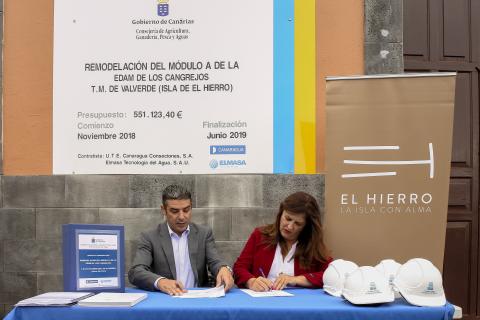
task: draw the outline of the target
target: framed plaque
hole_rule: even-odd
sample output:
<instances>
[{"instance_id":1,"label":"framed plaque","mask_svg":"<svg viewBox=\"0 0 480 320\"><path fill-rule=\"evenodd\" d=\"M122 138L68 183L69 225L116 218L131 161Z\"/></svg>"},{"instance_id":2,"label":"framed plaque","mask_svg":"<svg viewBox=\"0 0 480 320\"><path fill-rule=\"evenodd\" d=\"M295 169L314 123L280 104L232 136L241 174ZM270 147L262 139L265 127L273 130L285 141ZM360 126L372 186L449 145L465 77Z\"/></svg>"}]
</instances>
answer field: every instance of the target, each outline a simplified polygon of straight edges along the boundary
<instances>
[{"instance_id":1,"label":"framed plaque","mask_svg":"<svg viewBox=\"0 0 480 320\"><path fill-rule=\"evenodd\" d=\"M124 274L124 226L116 225L69 224L63 225L63 261L64 291L115 292L124 292L125 285Z\"/></svg>"}]
</instances>

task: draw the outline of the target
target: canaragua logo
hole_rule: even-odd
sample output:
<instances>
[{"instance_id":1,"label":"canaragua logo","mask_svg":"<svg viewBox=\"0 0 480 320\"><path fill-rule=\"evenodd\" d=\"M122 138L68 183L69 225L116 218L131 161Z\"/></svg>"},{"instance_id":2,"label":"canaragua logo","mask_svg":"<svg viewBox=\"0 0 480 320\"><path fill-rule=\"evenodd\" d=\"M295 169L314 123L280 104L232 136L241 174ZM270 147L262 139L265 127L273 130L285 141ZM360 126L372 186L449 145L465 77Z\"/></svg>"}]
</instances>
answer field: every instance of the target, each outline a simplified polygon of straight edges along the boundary
<instances>
[{"instance_id":1,"label":"canaragua logo","mask_svg":"<svg viewBox=\"0 0 480 320\"><path fill-rule=\"evenodd\" d=\"M169 0L157 0L157 12L158 16L168 16L169 14Z\"/></svg>"},{"instance_id":2,"label":"canaragua logo","mask_svg":"<svg viewBox=\"0 0 480 320\"><path fill-rule=\"evenodd\" d=\"M399 160L389 161L367 160L343 160L343 163L349 165L377 165L381 166L390 165L425 165L425 164L429 165L429 178L432 179L434 178L434 161L433 144L429 142L428 147L429 159L423 160ZM387 171L383 172L374 172L352 173L341 174L341 178L357 178L379 176L396 176L398 172L394 171ZM343 147L343 151L366 151L389 150L400 150L400 146L397 146L347 146Z\"/></svg>"}]
</instances>

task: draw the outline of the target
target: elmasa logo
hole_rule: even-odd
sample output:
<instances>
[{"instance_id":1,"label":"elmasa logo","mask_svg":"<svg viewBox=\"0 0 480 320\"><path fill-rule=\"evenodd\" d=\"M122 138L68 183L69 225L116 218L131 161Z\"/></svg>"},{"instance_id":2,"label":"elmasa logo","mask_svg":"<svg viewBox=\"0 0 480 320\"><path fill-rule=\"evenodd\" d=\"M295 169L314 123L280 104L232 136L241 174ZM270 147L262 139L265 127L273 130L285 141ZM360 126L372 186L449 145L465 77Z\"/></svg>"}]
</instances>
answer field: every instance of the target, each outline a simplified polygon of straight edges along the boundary
<instances>
[{"instance_id":1,"label":"elmasa logo","mask_svg":"<svg viewBox=\"0 0 480 320\"><path fill-rule=\"evenodd\" d=\"M211 163L209 164L212 169L214 169L218 167L218 165L219 165L217 160L213 159L209 162Z\"/></svg>"}]
</instances>

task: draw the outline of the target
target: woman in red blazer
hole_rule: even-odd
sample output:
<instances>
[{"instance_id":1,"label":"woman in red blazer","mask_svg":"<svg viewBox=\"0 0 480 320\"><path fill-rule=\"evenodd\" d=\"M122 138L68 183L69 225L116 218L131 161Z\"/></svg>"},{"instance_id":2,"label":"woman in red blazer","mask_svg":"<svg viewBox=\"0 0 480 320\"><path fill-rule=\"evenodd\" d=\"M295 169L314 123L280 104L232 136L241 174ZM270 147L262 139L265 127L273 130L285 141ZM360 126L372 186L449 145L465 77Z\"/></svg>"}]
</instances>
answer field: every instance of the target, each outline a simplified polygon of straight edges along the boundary
<instances>
[{"instance_id":1,"label":"woman in red blazer","mask_svg":"<svg viewBox=\"0 0 480 320\"><path fill-rule=\"evenodd\" d=\"M257 228L253 231L240 255L235 262L233 269L237 286L244 287L257 291L267 291L271 289L280 290L287 286L296 286L318 288L323 287L323 274L332 259L324 243L319 206L315 198L305 192L297 192L287 197L280 205L275 223Z\"/></svg>"}]
</instances>

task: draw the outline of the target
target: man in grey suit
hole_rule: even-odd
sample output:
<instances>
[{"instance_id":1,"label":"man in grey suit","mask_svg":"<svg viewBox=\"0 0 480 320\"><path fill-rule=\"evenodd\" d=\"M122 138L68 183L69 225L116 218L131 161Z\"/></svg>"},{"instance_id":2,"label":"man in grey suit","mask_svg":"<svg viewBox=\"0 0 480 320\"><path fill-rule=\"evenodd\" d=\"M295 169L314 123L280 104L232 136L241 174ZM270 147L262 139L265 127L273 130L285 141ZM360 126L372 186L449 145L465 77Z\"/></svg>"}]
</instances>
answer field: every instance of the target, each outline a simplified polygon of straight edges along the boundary
<instances>
[{"instance_id":1,"label":"man in grey suit","mask_svg":"<svg viewBox=\"0 0 480 320\"><path fill-rule=\"evenodd\" d=\"M207 286L208 280L207 267L216 278L216 285L225 284L225 292L234 285L231 268L220 259L216 248L212 230L208 227L191 223L192 204L191 193L182 186L170 185L163 191L162 200L163 205L161 209L166 218L166 222L158 225L157 228L141 234L135 257L128 274L130 282L138 287L148 290L159 290L171 295L180 295L185 292L185 288Z\"/></svg>"}]
</instances>

